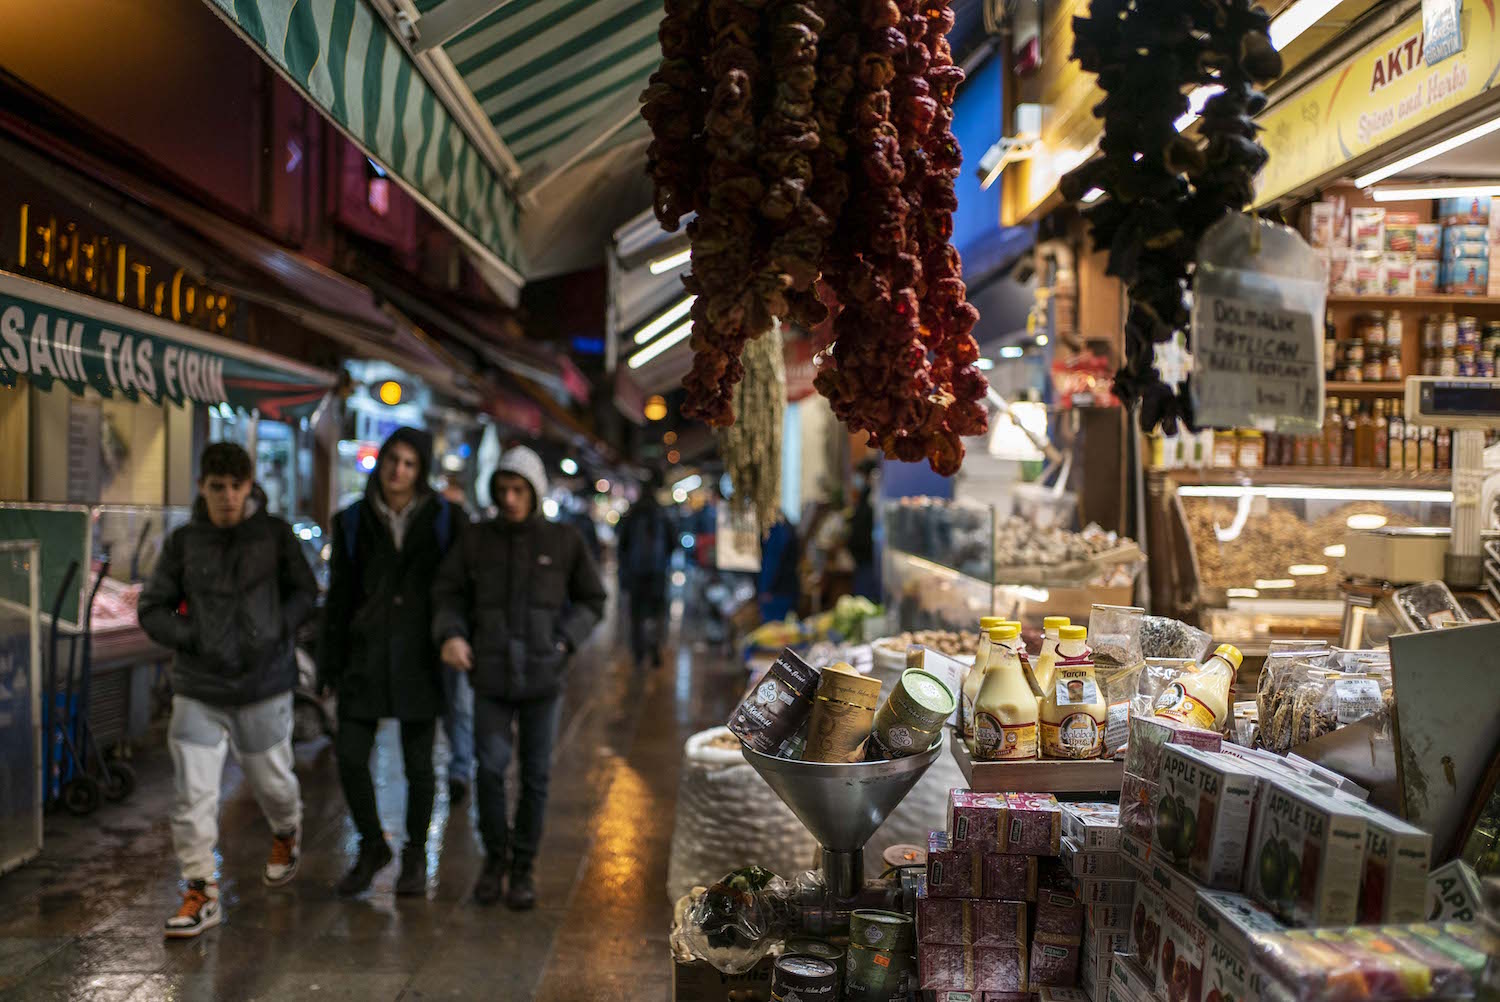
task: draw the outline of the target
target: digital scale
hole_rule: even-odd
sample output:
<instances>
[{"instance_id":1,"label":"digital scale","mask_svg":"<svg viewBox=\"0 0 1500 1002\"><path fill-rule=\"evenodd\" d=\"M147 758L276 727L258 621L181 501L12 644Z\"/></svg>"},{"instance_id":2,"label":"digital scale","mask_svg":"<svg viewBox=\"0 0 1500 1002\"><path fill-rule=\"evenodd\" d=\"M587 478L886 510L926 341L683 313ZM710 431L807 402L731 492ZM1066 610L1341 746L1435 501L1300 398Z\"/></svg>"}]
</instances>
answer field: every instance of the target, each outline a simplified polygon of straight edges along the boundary
<instances>
[{"instance_id":1,"label":"digital scale","mask_svg":"<svg viewBox=\"0 0 1500 1002\"><path fill-rule=\"evenodd\" d=\"M1408 424L1452 431L1452 480L1451 529L1444 561L1444 580L1454 588L1478 588L1483 581L1484 561L1481 536L1485 520L1481 504L1486 473L1484 465L1485 433L1500 428L1500 379L1489 377L1441 377L1421 376L1406 380L1405 419Z\"/></svg>"}]
</instances>

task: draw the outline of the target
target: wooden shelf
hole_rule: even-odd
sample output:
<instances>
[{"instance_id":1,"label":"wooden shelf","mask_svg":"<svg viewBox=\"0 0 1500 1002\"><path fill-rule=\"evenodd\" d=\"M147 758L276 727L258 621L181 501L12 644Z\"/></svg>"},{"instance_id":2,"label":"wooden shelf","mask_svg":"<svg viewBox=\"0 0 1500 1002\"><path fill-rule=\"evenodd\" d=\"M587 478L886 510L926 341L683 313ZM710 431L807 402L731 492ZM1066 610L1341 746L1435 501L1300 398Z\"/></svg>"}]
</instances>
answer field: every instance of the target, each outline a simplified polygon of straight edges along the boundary
<instances>
[{"instance_id":1,"label":"wooden shelf","mask_svg":"<svg viewBox=\"0 0 1500 1002\"><path fill-rule=\"evenodd\" d=\"M1438 294L1434 293L1414 296L1385 296L1381 295L1359 296L1329 296L1326 303L1330 306L1356 306L1371 310L1379 309L1383 306L1399 306L1406 305L1417 306L1438 305L1488 307L1500 307L1500 299L1486 296L1474 296L1459 294Z\"/></svg>"},{"instance_id":2,"label":"wooden shelf","mask_svg":"<svg viewBox=\"0 0 1500 1002\"><path fill-rule=\"evenodd\" d=\"M1332 396L1363 395L1404 396L1406 383L1402 381L1357 382L1339 381L1325 381L1325 394Z\"/></svg>"},{"instance_id":3,"label":"wooden shelf","mask_svg":"<svg viewBox=\"0 0 1500 1002\"><path fill-rule=\"evenodd\" d=\"M1077 761L1036 760L1008 762L974 762L964 742L956 732L951 732L951 750L971 789L980 792L1099 793L1120 791L1122 785L1123 761L1109 760Z\"/></svg>"},{"instance_id":4,"label":"wooden shelf","mask_svg":"<svg viewBox=\"0 0 1500 1002\"><path fill-rule=\"evenodd\" d=\"M1253 469L1185 469L1149 471L1152 477L1169 478L1179 485L1192 486L1241 486L1247 484L1262 486L1272 485L1365 488L1391 487L1396 488L1449 489L1452 483L1452 471L1443 471L1408 473L1368 468L1321 467L1265 467Z\"/></svg>"}]
</instances>

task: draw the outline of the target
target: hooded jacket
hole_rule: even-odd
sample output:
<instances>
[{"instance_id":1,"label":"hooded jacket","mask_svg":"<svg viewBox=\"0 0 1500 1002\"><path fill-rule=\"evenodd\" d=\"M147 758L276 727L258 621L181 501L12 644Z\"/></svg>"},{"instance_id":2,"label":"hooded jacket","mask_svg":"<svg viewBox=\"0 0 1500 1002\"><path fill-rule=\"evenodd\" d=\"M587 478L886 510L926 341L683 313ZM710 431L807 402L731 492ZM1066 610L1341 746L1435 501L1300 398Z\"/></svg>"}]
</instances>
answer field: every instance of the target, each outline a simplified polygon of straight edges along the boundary
<instances>
[{"instance_id":1,"label":"hooded jacket","mask_svg":"<svg viewBox=\"0 0 1500 1002\"><path fill-rule=\"evenodd\" d=\"M470 676L475 692L492 699L515 701L546 697L559 691L572 653L581 646L602 617L606 594L597 569L579 532L571 526L549 522L534 509L531 516L516 524L499 517L473 528L451 548L439 571L433 591L433 638L439 646L453 636L465 636L474 651L474 666Z\"/></svg>"},{"instance_id":2,"label":"hooded jacket","mask_svg":"<svg viewBox=\"0 0 1500 1002\"><path fill-rule=\"evenodd\" d=\"M315 608L318 586L289 524L265 512L265 494L256 485L247 503L247 516L236 526L225 529L213 525L203 499L196 500L190 522L170 534L155 568L138 601L139 624L152 639L175 652L172 676L174 693L213 705L234 706L257 702L291 690L298 680L294 651L295 631Z\"/></svg>"},{"instance_id":3,"label":"hooded jacket","mask_svg":"<svg viewBox=\"0 0 1500 1002\"><path fill-rule=\"evenodd\" d=\"M340 715L361 721L395 717L405 720L432 720L444 712L438 648L432 641L432 585L439 565L468 521L463 512L435 494L430 487L431 439L425 432L403 427L392 434L380 450L381 461L396 441L410 445L420 457L417 485L405 537L399 548L375 500L381 497L379 461L368 479L357 518L349 518L347 509L335 517L331 545L329 589L325 604L319 664L321 682L338 690ZM450 535L445 545L437 530L440 513L447 506ZM352 548L346 534L350 525L356 525Z\"/></svg>"}]
</instances>

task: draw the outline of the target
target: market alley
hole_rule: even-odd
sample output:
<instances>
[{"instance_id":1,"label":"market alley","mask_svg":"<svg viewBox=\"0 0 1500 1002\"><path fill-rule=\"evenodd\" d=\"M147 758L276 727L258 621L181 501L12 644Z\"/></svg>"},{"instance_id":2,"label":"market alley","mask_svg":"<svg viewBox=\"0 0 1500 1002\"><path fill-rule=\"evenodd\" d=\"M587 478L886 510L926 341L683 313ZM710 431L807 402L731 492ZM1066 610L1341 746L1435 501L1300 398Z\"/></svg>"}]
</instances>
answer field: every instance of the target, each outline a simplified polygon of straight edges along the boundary
<instances>
[{"instance_id":1,"label":"market alley","mask_svg":"<svg viewBox=\"0 0 1500 1002\"><path fill-rule=\"evenodd\" d=\"M453 815L442 791L429 834L430 891L426 901L394 898L395 866L382 872L370 893L355 901L338 900L332 887L351 859L357 839L344 806L331 745L326 739L297 748L306 812L303 870L289 888L267 890L258 877L270 834L234 764L228 769L223 815L225 924L192 941L163 941L160 922L179 896L167 820L171 791L170 762L157 742L136 761L143 785L130 802L81 820L56 811L47 817L45 857L0 881L0 998L8 1000L336 1000L664 998L670 994L669 909L665 888L680 748L687 734L723 719L741 673L702 650L683 649L662 669L635 674L609 622L577 659L568 694L555 766L544 850L538 868L539 907L529 916L475 905L469 898L482 862L471 801ZM399 831L403 808L399 741L390 727L382 731L375 760L383 821L389 831Z\"/></svg>"}]
</instances>

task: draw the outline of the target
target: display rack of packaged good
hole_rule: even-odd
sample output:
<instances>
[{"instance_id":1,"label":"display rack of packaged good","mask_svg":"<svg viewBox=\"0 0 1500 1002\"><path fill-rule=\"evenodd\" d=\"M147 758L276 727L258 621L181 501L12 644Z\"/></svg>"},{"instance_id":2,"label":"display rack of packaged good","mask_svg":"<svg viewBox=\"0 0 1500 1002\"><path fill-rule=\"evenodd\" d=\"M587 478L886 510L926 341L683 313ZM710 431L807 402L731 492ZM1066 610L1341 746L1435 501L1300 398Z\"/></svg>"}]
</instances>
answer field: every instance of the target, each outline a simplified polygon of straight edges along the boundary
<instances>
[{"instance_id":1,"label":"display rack of packaged good","mask_svg":"<svg viewBox=\"0 0 1500 1002\"><path fill-rule=\"evenodd\" d=\"M1005 762L975 761L966 743L955 731L950 737L952 753L971 789L978 792L1029 792L1063 794L1116 792L1121 789L1123 777L1123 760L1082 760L1078 761L1045 759Z\"/></svg>"}]
</instances>

